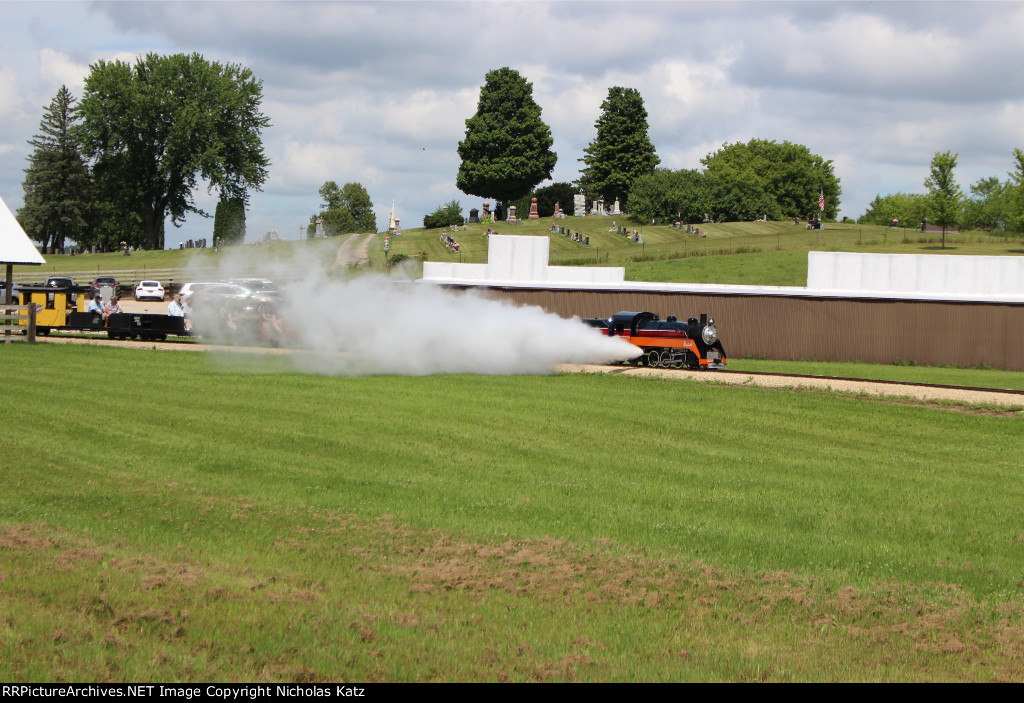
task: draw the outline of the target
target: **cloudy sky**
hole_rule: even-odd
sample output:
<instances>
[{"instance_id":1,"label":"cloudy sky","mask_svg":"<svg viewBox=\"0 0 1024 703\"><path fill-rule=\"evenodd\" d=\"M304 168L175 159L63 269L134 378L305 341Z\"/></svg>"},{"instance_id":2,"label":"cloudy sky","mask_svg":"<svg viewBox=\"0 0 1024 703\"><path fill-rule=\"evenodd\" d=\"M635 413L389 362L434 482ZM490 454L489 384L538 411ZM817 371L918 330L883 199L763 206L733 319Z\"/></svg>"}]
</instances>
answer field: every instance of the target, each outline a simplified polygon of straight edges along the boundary
<instances>
[{"instance_id":1,"label":"cloudy sky","mask_svg":"<svg viewBox=\"0 0 1024 703\"><path fill-rule=\"evenodd\" d=\"M293 239L319 205L318 188L327 180L361 182L371 194L383 229L393 199L404 228L418 227L437 205L457 198L466 210L482 201L456 190L457 145L474 110L486 71L504 66L515 68L529 80L553 134L558 160L553 180L573 181L609 86L638 88L648 108L651 138L666 168L698 168L700 159L723 144L756 138L800 143L833 162L843 188L841 214L857 218L877 193L921 192L931 158L937 151L959 152L958 179L965 190L982 176L1007 177L1014 147L1024 147L1024 2L468 2L0 2L0 194L13 211L21 206L23 169L44 108L63 83L78 97L90 64L100 59L132 61L145 53L199 52L209 60L244 64L264 83L263 111L273 123L263 137L272 166L264 191L253 194L247 221L250 239L271 230ZM167 228L167 244L210 235L213 221L192 215L181 229ZM196 201L211 211L214 203L203 188Z\"/></svg>"}]
</instances>

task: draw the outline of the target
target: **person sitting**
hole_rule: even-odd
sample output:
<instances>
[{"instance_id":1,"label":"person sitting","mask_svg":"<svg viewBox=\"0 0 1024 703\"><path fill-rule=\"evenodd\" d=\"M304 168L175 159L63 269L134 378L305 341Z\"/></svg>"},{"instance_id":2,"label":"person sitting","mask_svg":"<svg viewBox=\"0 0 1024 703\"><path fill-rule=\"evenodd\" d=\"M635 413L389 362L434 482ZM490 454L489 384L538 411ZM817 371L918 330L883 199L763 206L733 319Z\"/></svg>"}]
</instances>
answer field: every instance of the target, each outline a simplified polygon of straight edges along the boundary
<instances>
[{"instance_id":1,"label":"person sitting","mask_svg":"<svg viewBox=\"0 0 1024 703\"><path fill-rule=\"evenodd\" d=\"M88 307L87 312L103 315L104 313L104 307L101 295L97 294L92 299Z\"/></svg>"},{"instance_id":2,"label":"person sitting","mask_svg":"<svg viewBox=\"0 0 1024 703\"><path fill-rule=\"evenodd\" d=\"M104 310L104 327L109 326L109 319L110 315L115 314L123 313L123 309L120 305L117 297L112 296L109 303Z\"/></svg>"},{"instance_id":3,"label":"person sitting","mask_svg":"<svg viewBox=\"0 0 1024 703\"><path fill-rule=\"evenodd\" d=\"M180 293L175 295L168 307L167 315L175 317L184 317L185 313L181 303L182 297Z\"/></svg>"}]
</instances>

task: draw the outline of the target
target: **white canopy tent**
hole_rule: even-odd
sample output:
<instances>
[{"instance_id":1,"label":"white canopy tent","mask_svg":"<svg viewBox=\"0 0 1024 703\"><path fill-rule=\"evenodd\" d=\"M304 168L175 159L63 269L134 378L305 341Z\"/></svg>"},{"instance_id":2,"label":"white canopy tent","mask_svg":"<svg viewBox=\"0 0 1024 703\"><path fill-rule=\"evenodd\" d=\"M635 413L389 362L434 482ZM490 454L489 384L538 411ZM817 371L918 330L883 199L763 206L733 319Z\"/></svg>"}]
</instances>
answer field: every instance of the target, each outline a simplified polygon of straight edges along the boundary
<instances>
[{"instance_id":1,"label":"white canopy tent","mask_svg":"<svg viewBox=\"0 0 1024 703\"><path fill-rule=\"evenodd\" d=\"M11 299L13 268L14 264L31 265L40 265L46 262L24 231L4 201L0 197L0 264L6 265L6 272L4 282L2 299L4 303L9 303Z\"/></svg>"}]
</instances>

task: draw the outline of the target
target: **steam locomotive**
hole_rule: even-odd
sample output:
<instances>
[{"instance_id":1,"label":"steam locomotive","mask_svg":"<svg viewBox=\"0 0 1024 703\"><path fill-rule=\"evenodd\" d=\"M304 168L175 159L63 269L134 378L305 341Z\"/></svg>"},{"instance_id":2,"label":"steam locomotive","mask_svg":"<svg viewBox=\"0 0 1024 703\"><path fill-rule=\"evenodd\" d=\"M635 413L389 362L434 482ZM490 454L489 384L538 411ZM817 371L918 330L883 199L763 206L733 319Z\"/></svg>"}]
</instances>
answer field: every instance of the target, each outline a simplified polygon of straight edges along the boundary
<instances>
[{"instance_id":1,"label":"steam locomotive","mask_svg":"<svg viewBox=\"0 0 1024 703\"><path fill-rule=\"evenodd\" d=\"M604 330L607 335L619 337L642 349L644 354L636 359L636 363L656 367L703 369L722 369L726 363L725 355L714 321L706 314L690 318L685 322L681 322L674 316L669 316L664 320L660 320L657 314L650 312L618 312L606 320L593 318L582 320L593 327Z\"/></svg>"}]
</instances>

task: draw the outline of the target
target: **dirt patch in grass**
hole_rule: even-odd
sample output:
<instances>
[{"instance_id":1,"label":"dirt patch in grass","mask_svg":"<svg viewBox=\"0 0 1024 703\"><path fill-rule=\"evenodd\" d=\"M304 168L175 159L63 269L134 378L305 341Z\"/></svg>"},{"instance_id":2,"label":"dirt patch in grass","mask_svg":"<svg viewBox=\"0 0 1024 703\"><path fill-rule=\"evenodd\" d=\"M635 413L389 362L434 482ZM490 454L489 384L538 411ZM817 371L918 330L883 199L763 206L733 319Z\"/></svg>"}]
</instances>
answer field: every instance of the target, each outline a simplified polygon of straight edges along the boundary
<instances>
[{"instance_id":1,"label":"dirt patch in grass","mask_svg":"<svg viewBox=\"0 0 1024 703\"><path fill-rule=\"evenodd\" d=\"M1020 603L980 604L951 585L882 584L834 587L806 574L786 572L738 573L676 556L623 551L607 540L587 546L550 538L485 543L435 531L417 531L387 515L367 520L352 515L290 514L290 534L235 562L210 563L135 552L123 542L103 544L39 523L7 526L0 531L0 587L12 606L4 624L33 655L2 670L13 678L40 667L64 678L130 680L142 675L193 681L209 677L263 681L360 679L582 681L627 678L623 668L631 660L645 662L638 677L673 679L715 658L753 657L760 668L695 677L762 680L907 679L1020 680L1024 674L1024 616ZM89 658L72 658L67 651L98 645L120 654L105 672L88 672ZM453 670L435 668L438 651L457 652L463 661ZM250 507L251 522L268 528L283 516ZM322 641L340 642L336 654L317 651ZM271 652L261 652L256 632L273 644ZM136 672L125 664L138 658L147 664ZM555 655L550 639L565 639ZM636 622L635 636L622 632ZM48 626L29 628L41 618Z\"/></svg>"}]
</instances>

